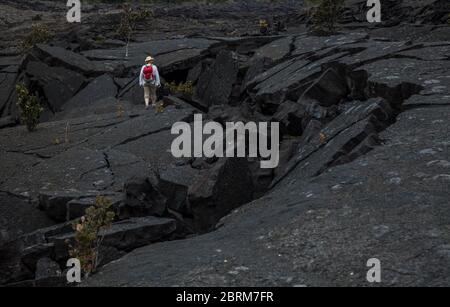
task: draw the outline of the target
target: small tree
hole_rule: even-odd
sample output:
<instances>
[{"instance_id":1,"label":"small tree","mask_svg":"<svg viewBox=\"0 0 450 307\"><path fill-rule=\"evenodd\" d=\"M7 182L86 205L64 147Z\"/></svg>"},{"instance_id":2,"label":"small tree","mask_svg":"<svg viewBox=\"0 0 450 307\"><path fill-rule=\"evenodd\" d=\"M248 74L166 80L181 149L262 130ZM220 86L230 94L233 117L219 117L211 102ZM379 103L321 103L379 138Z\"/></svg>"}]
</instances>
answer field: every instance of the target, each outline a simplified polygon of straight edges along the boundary
<instances>
[{"instance_id":1,"label":"small tree","mask_svg":"<svg viewBox=\"0 0 450 307\"><path fill-rule=\"evenodd\" d=\"M122 15L121 20L117 29L117 34L123 38L126 42L126 52L125 57L128 58L129 50L129 44L131 40L134 31L138 22L150 17L154 14L149 10L144 10L137 12L134 11L128 3L124 3L122 7Z\"/></svg>"},{"instance_id":2,"label":"small tree","mask_svg":"<svg viewBox=\"0 0 450 307\"><path fill-rule=\"evenodd\" d=\"M345 0L307 0L307 3L311 6L310 10L310 14L312 23L313 30L318 33L326 35L335 33L336 31L337 23L341 15L343 8Z\"/></svg>"},{"instance_id":3,"label":"small tree","mask_svg":"<svg viewBox=\"0 0 450 307\"><path fill-rule=\"evenodd\" d=\"M98 195L93 206L86 209L85 214L81 219L73 224L73 227L75 231L75 241L69 252L70 256L79 260L80 260L83 271L86 276L88 276L95 271L99 263L99 249L104 237L100 235L100 231L110 227L115 217L115 213L111 209L111 201L105 197Z\"/></svg>"},{"instance_id":4,"label":"small tree","mask_svg":"<svg viewBox=\"0 0 450 307\"><path fill-rule=\"evenodd\" d=\"M20 114L21 122L27 126L29 132L35 131L39 122L40 116L43 111L43 109L35 95L30 95L30 94L27 88L24 84L17 84L16 86L17 100L17 104L20 110Z\"/></svg>"}]
</instances>

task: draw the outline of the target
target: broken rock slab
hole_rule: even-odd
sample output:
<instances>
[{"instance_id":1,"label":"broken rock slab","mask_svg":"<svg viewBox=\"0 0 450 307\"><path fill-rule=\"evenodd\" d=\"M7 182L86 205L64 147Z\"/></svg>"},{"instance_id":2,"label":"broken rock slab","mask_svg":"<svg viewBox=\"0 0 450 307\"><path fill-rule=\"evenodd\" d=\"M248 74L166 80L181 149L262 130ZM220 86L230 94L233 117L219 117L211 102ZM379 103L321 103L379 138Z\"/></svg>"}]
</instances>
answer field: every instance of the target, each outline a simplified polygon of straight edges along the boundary
<instances>
[{"instance_id":1,"label":"broken rock slab","mask_svg":"<svg viewBox=\"0 0 450 307\"><path fill-rule=\"evenodd\" d=\"M104 189L110 186L114 179L104 155L103 152L84 148L77 147L66 151L49 159L46 159L33 167L27 168L19 175L12 177L4 184L4 188L19 194L24 192L30 197L37 196L38 193L44 191L74 190L79 191L96 191ZM58 214L55 216L65 218Z\"/></svg>"},{"instance_id":2,"label":"broken rock slab","mask_svg":"<svg viewBox=\"0 0 450 307\"><path fill-rule=\"evenodd\" d=\"M425 61L443 61L448 60L448 56L450 53L450 42L441 41L443 42L424 43L415 48L397 53L402 56L410 57L414 58L418 58Z\"/></svg>"},{"instance_id":3,"label":"broken rock slab","mask_svg":"<svg viewBox=\"0 0 450 307\"><path fill-rule=\"evenodd\" d=\"M0 72L0 117L5 116L11 115L10 110L10 106L9 104L12 93L15 92L15 87L14 89L16 79L17 77L17 73L3 72L4 71Z\"/></svg>"},{"instance_id":4,"label":"broken rock slab","mask_svg":"<svg viewBox=\"0 0 450 307\"><path fill-rule=\"evenodd\" d=\"M84 51L82 54L91 60L100 61L104 60L117 61L122 61L126 68L134 68L142 66L146 57L150 54L156 59L156 64L162 73L168 73L175 70L192 68L199 59L203 57L203 53L207 51L209 47L218 42L217 41L203 38L183 38L181 39L165 40L140 43L130 43L128 50L129 56L125 60L126 47L122 47L109 49L100 49Z\"/></svg>"},{"instance_id":5,"label":"broken rock slab","mask_svg":"<svg viewBox=\"0 0 450 307\"><path fill-rule=\"evenodd\" d=\"M166 129L164 122L164 128L150 133L144 133L141 137L129 138L120 144L114 147L115 150L132 154L142 159L151 165L153 169L161 172L172 165L191 159L189 158L175 158L171 151L172 142L177 136L172 134L170 129L173 122L169 122ZM147 121L146 128L144 129L150 128L151 122ZM156 117L155 120L158 121L162 117ZM148 121L153 117L148 117ZM174 110L176 109L169 106Z\"/></svg>"},{"instance_id":6,"label":"broken rock slab","mask_svg":"<svg viewBox=\"0 0 450 307\"><path fill-rule=\"evenodd\" d=\"M3 240L0 239L0 243L12 240L24 234L29 233L38 229L50 226L54 224L54 222L46 216L44 212L40 211L35 205L30 203L27 199L20 198L11 194L0 192L0 233L2 233Z\"/></svg>"},{"instance_id":7,"label":"broken rock slab","mask_svg":"<svg viewBox=\"0 0 450 307\"><path fill-rule=\"evenodd\" d=\"M448 72L450 71L450 61L424 61L416 59L402 58L404 59L397 59L392 58L378 61L374 63L366 64L360 68L370 72L369 82L377 84L373 90L392 102L402 102L413 94L430 95L439 95L441 96L450 95L450 76ZM420 74L416 73L420 70Z\"/></svg>"},{"instance_id":8,"label":"broken rock slab","mask_svg":"<svg viewBox=\"0 0 450 307\"><path fill-rule=\"evenodd\" d=\"M69 256L70 244L73 244L74 236L72 223L66 223L39 230L33 233L25 235L0 247L0 285L30 281L41 280L40 284L47 282L51 282L53 277L57 277L61 274L60 265L64 266ZM115 223L109 228L100 231L99 235L104 238L100 247L100 264L102 265L126 255L125 253L142 246L148 245L159 240L168 239L176 229L176 223L173 219L150 217L135 218ZM61 285L60 280L55 280L57 282Z\"/></svg>"},{"instance_id":9,"label":"broken rock slab","mask_svg":"<svg viewBox=\"0 0 450 307\"><path fill-rule=\"evenodd\" d=\"M34 88L45 95L45 99L51 111L56 112L60 110L64 103L71 99L75 95L85 82L85 77L81 74L62 67L51 67L41 62L29 61L24 70L26 75L30 80L33 88Z\"/></svg>"},{"instance_id":10,"label":"broken rock slab","mask_svg":"<svg viewBox=\"0 0 450 307\"><path fill-rule=\"evenodd\" d=\"M337 53L314 62L297 57L285 61L267 70L253 79L253 80L247 83L247 90L254 101L261 105L278 105L286 100L291 100L295 101L299 99L304 91L314 84L315 78L327 71L322 69L323 64L334 62L338 59L345 55L345 53Z\"/></svg>"},{"instance_id":11,"label":"broken rock slab","mask_svg":"<svg viewBox=\"0 0 450 307\"><path fill-rule=\"evenodd\" d=\"M154 145L150 144L145 144L144 140L149 137L168 131L169 135L173 124L177 122L188 122L192 121L194 109L189 107L179 109L174 106L169 106L161 113L156 113L155 110L143 110L140 116L136 116L110 127L106 127L104 133L96 135L88 140L88 146L93 148L104 149L108 149L113 148L122 151L129 152L137 156L142 157L137 153L140 148L136 148L136 152L127 148L139 142L148 147L153 146L151 150L156 150ZM152 155L152 151L140 149L144 156Z\"/></svg>"},{"instance_id":12,"label":"broken rock slab","mask_svg":"<svg viewBox=\"0 0 450 307\"><path fill-rule=\"evenodd\" d=\"M55 116L54 120L61 120L66 119L81 118L86 116L86 114L94 115L98 115L112 113L116 114L118 117L122 116L128 112L132 111L135 108L129 102L125 101L121 101L116 98L113 96L94 101L88 106L80 108L72 108L69 110L57 113Z\"/></svg>"},{"instance_id":13,"label":"broken rock slab","mask_svg":"<svg viewBox=\"0 0 450 307\"><path fill-rule=\"evenodd\" d=\"M49 217L58 222L63 222L72 220L80 217L84 215L86 209L94 205L97 196L103 196L111 200L112 204L112 209L118 211L122 198L120 194L110 193L101 193L97 191L78 191L56 191L48 192L42 191L39 195L39 206Z\"/></svg>"},{"instance_id":14,"label":"broken rock slab","mask_svg":"<svg viewBox=\"0 0 450 307\"><path fill-rule=\"evenodd\" d=\"M152 217L144 217L140 218L134 218L115 223L110 227L100 231L99 236L103 238L101 246L104 252L116 251L116 255L110 255L100 254L100 258L108 256L110 260L123 256L123 251L128 252L140 247L145 246L169 237L176 229L176 221L172 219ZM70 242L74 241L74 234L59 236L49 238L49 240L55 247L56 256L57 260L67 259Z\"/></svg>"},{"instance_id":15,"label":"broken rock slab","mask_svg":"<svg viewBox=\"0 0 450 307\"><path fill-rule=\"evenodd\" d=\"M62 272L60 267L58 263L47 257L46 257L39 259L36 265L35 279L38 280L47 279L51 277L57 277L61 276Z\"/></svg>"},{"instance_id":16,"label":"broken rock slab","mask_svg":"<svg viewBox=\"0 0 450 307\"><path fill-rule=\"evenodd\" d=\"M372 144L376 144L377 134L376 124L372 123L371 118L368 118L356 123L332 139L319 151L315 152L300 163L299 163L294 172L288 175L288 178L298 180L298 178L311 178L319 175L332 166L338 165L340 161L350 162L350 158L344 157L349 154L359 145L368 139L370 139Z\"/></svg>"},{"instance_id":17,"label":"broken rock slab","mask_svg":"<svg viewBox=\"0 0 450 307\"><path fill-rule=\"evenodd\" d=\"M192 167L191 165L179 166L172 165L159 174L159 181L158 186L161 191L167 198L167 203L169 208L181 214L192 214L188 204L188 193L189 187L194 181L200 171Z\"/></svg>"},{"instance_id":18,"label":"broken rock slab","mask_svg":"<svg viewBox=\"0 0 450 307\"><path fill-rule=\"evenodd\" d=\"M125 100L130 102L135 105L139 105L143 106L144 104L144 88L139 85L139 81L136 78L129 82L119 91L118 96L121 100Z\"/></svg>"},{"instance_id":19,"label":"broken rock slab","mask_svg":"<svg viewBox=\"0 0 450 307\"><path fill-rule=\"evenodd\" d=\"M223 50L217 55L215 63L200 76L194 97L203 106L207 108L213 105L225 105L229 103L229 99L233 89L233 86L237 80L239 68L237 54L230 51Z\"/></svg>"},{"instance_id":20,"label":"broken rock slab","mask_svg":"<svg viewBox=\"0 0 450 307\"><path fill-rule=\"evenodd\" d=\"M239 206L252 201L254 186L253 188L252 176L246 159L236 158L222 159L211 169L202 171L197 177L189 189L188 197L194 217L194 222L195 226L199 232L206 232L214 228L220 219Z\"/></svg>"},{"instance_id":21,"label":"broken rock slab","mask_svg":"<svg viewBox=\"0 0 450 307\"><path fill-rule=\"evenodd\" d=\"M25 247L21 241L16 240L0 246L0 285L18 282L26 280L33 279L35 275L34 272L37 261L43 257L50 257L51 255L52 246L46 246L43 244L29 247Z\"/></svg>"},{"instance_id":22,"label":"broken rock slab","mask_svg":"<svg viewBox=\"0 0 450 307\"><path fill-rule=\"evenodd\" d=\"M156 177L141 177L135 176L127 181L124 186L125 199L124 201L126 208L122 208L121 215L136 216L147 216L151 215L162 216L167 212L167 200L158 189L158 183Z\"/></svg>"},{"instance_id":23,"label":"broken rock slab","mask_svg":"<svg viewBox=\"0 0 450 307\"><path fill-rule=\"evenodd\" d=\"M403 105L406 108L410 108L429 105L429 106L450 105L450 95L440 95L436 94L438 95L414 95L407 99Z\"/></svg>"},{"instance_id":24,"label":"broken rock slab","mask_svg":"<svg viewBox=\"0 0 450 307\"><path fill-rule=\"evenodd\" d=\"M293 56L303 56L315 53L322 50L329 50L330 47L335 47L364 41L368 36L365 32L352 32L343 34L329 36L325 38L324 37L316 36L301 35L296 37L293 42L292 53Z\"/></svg>"},{"instance_id":25,"label":"broken rock slab","mask_svg":"<svg viewBox=\"0 0 450 307\"><path fill-rule=\"evenodd\" d=\"M115 83L113 78L107 74L98 77L92 81L82 90L65 104L63 108L65 111L69 110L86 108L88 107L92 107L94 103L98 102L110 97L115 97L117 94L117 87Z\"/></svg>"},{"instance_id":26,"label":"broken rock slab","mask_svg":"<svg viewBox=\"0 0 450 307\"><path fill-rule=\"evenodd\" d=\"M287 134L293 136L301 136L305 125L304 122L308 120L307 114L304 106L299 103L294 102L290 101L285 101L287 102L282 103L273 117L273 121L279 122L282 135L283 134Z\"/></svg>"},{"instance_id":27,"label":"broken rock slab","mask_svg":"<svg viewBox=\"0 0 450 307\"><path fill-rule=\"evenodd\" d=\"M338 104L348 97L350 90L347 80L347 76L351 74L347 66L334 63L329 64L323 64L321 74L307 90L302 93L302 97L306 96L319 102L321 106L328 107Z\"/></svg>"},{"instance_id":28,"label":"broken rock slab","mask_svg":"<svg viewBox=\"0 0 450 307\"><path fill-rule=\"evenodd\" d=\"M206 60L202 61L199 61L194 67L190 69L186 78L186 81L191 82L195 85L196 85L201 75L208 67L209 66Z\"/></svg>"},{"instance_id":29,"label":"broken rock slab","mask_svg":"<svg viewBox=\"0 0 450 307\"><path fill-rule=\"evenodd\" d=\"M0 56L0 69L2 69L13 66L19 66L22 60L22 57L20 56Z\"/></svg>"},{"instance_id":30,"label":"broken rock slab","mask_svg":"<svg viewBox=\"0 0 450 307\"><path fill-rule=\"evenodd\" d=\"M48 238L54 236L61 236L73 231L72 223L61 224L39 229L33 232L25 234L0 246L0 285L21 282L34 279L38 261L43 258L55 259L55 255L54 244L48 242Z\"/></svg>"},{"instance_id":31,"label":"broken rock slab","mask_svg":"<svg viewBox=\"0 0 450 307\"><path fill-rule=\"evenodd\" d=\"M12 127L16 125L17 124L16 120L15 120L10 116L6 116L8 117L1 117L0 120L0 129L5 128Z\"/></svg>"},{"instance_id":32,"label":"broken rock slab","mask_svg":"<svg viewBox=\"0 0 450 307\"><path fill-rule=\"evenodd\" d=\"M243 80L241 86L241 95L247 88L249 83L259 75L263 73L267 70L273 65L273 61L269 58L256 58L249 61L248 66L249 66L246 72Z\"/></svg>"},{"instance_id":33,"label":"broken rock slab","mask_svg":"<svg viewBox=\"0 0 450 307\"><path fill-rule=\"evenodd\" d=\"M119 116L115 113L92 115L88 114L84 117L59 121L54 121L42 123L38 125L38 129L33 133L29 133L24 126L15 127L12 129L4 129L0 130L0 148L4 148L5 152L4 156L6 161L0 161L3 170L13 168L7 164L12 162L19 169L23 169L19 162L34 159L36 163L44 159L49 159L70 149L79 145L95 135L100 133L110 127L139 116L139 112L125 112L123 116Z\"/></svg>"},{"instance_id":34,"label":"broken rock slab","mask_svg":"<svg viewBox=\"0 0 450 307\"><path fill-rule=\"evenodd\" d=\"M40 158L30 155L24 155L20 153L14 152L9 152L5 150L0 150L1 159L0 160L0 168L2 171L0 174L0 186L3 191L8 191L7 187L7 181L22 173L27 169L32 168L33 165L40 162ZM28 195L22 195L26 197ZM15 194L21 194L20 193Z\"/></svg>"},{"instance_id":35,"label":"broken rock slab","mask_svg":"<svg viewBox=\"0 0 450 307\"><path fill-rule=\"evenodd\" d=\"M306 180L319 174L331 166L340 158L347 155L357 146L367 139L376 137L377 133L389 125L395 117L396 113L388 102L379 98L369 100L365 102L354 102L348 105L344 111L323 128L321 130L313 129L313 134L306 133L300 142L297 151L294 153L293 158L274 180L272 186L276 185L282 178L291 172L295 168L294 174L290 174L288 178L300 180Z\"/></svg>"},{"instance_id":36,"label":"broken rock slab","mask_svg":"<svg viewBox=\"0 0 450 307\"><path fill-rule=\"evenodd\" d=\"M167 237L176 230L176 223L174 219L151 217L143 217L141 218L135 218L116 223L112 227L101 232L100 235L105 237L104 242L104 246L111 246L116 248L119 250L129 251L155 242Z\"/></svg>"},{"instance_id":37,"label":"broken rock slab","mask_svg":"<svg viewBox=\"0 0 450 307\"><path fill-rule=\"evenodd\" d=\"M66 68L77 72L87 76L98 76L107 72L107 68L95 62L89 60L84 56L66 49L59 47L52 46L43 44L37 44L33 52L37 58L51 66L61 66Z\"/></svg>"},{"instance_id":38,"label":"broken rock slab","mask_svg":"<svg viewBox=\"0 0 450 307\"><path fill-rule=\"evenodd\" d=\"M275 41L268 44L257 49L254 54L252 59L263 58L267 58L275 62L279 61L289 55L293 46L294 37L288 36Z\"/></svg>"}]
</instances>

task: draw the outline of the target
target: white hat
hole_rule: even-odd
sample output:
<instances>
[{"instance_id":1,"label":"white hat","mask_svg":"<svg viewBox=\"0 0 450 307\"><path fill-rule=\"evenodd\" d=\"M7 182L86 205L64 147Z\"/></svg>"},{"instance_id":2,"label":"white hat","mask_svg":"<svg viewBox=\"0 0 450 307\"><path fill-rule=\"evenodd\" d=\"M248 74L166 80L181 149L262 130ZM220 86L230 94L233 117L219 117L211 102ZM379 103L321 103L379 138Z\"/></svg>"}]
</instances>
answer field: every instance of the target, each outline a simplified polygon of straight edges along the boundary
<instances>
[{"instance_id":1,"label":"white hat","mask_svg":"<svg viewBox=\"0 0 450 307\"><path fill-rule=\"evenodd\" d=\"M154 58L150 56L148 56L145 60L146 64L147 62L151 62L154 61Z\"/></svg>"}]
</instances>

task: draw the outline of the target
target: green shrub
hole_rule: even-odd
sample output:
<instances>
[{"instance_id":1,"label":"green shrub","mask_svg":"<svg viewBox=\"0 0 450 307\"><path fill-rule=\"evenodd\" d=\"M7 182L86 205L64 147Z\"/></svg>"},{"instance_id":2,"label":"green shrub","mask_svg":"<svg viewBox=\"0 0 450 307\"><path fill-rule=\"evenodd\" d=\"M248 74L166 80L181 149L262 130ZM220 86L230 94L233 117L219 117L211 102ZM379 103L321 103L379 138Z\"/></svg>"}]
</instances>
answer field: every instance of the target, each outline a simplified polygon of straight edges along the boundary
<instances>
[{"instance_id":1,"label":"green shrub","mask_svg":"<svg viewBox=\"0 0 450 307\"><path fill-rule=\"evenodd\" d=\"M117 108L116 113L118 118L122 118L125 113L125 109L123 105L119 102L117 105Z\"/></svg>"},{"instance_id":2,"label":"green shrub","mask_svg":"<svg viewBox=\"0 0 450 307\"><path fill-rule=\"evenodd\" d=\"M178 84L176 82L172 82L168 84L168 88L171 93L174 94L184 94L193 95L194 93L194 87L192 82L190 81L188 81L184 83L182 82Z\"/></svg>"},{"instance_id":3,"label":"green shrub","mask_svg":"<svg viewBox=\"0 0 450 307\"><path fill-rule=\"evenodd\" d=\"M336 32L337 23L342 13L343 7L345 0L307 0L307 3L311 6L310 13L312 24L313 29L316 33L324 35L332 34Z\"/></svg>"},{"instance_id":4,"label":"green shrub","mask_svg":"<svg viewBox=\"0 0 450 307\"><path fill-rule=\"evenodd\" d=\"M83 217L73 224L75 232L74 246L71 246L69 253L71 257L76 258L80 261L84 275L88 276L93 272L95 272L99 262L99 251L103 238L99 233L104 229L110 227L115 217L115 213L111 209L111 202L108 198L101 196L97 196L94 206L87 208Z\"/></svg>"},{"instance_id":5,"label":"green shrub","mask_svg":"<svg viewBox=\"0 0 450 307\"><path fill-rule=\"evenodd\" d=\"M20 115L22 124L25 124L29 132L35 131L39 122L40 116L43 111L43 109L35 95L30 95L30 94L26 86L22 84L17 84L16 87L17 99L17 104L20 110Z\"/></svg>"},{"instance_id":6,"label":"green shrub","mask_svg":"<svg viewBox=\"0 0 450 307\"><path fill-rule=\"evenodd\" d=\"M106 38L105 37L101 35L97 35L94 39L95 42L99 44L103 44L106 40Z\"/></svg>"},{"instance_id":7,"label":"green shrub","mask_svg":"<svg viewBox=\"0 0 450 307\"><path fill-rule=\"evenodd\" d=\"M165 106L164 102L159 102L155 104L155 113L163 113L165 108Z\"/></svg>"},{"instance_id":8,"label":"green shrub","mask_svg":"<svg viewBox=\"0 0 450 307\"><path fill-rule=\"evenodd\" d=\"M259 23L260 33L264 35L268 34L269 30L269 22L265 19L260 19Z\"/></svg>"},{"instance_id":9,"label":"green shrub","mask_svg":"<svg viewBox=\"0 0 450 307\"><path fill-rule=\"evenodd\" d=\"M53 36L53 35L45 24L34 24L31 26L31 30L30 32L20 43L19 48L21 53L24 54L28 52L32 49L34 45L41 43L47 43Z\"/></svg>"}]
</instances>

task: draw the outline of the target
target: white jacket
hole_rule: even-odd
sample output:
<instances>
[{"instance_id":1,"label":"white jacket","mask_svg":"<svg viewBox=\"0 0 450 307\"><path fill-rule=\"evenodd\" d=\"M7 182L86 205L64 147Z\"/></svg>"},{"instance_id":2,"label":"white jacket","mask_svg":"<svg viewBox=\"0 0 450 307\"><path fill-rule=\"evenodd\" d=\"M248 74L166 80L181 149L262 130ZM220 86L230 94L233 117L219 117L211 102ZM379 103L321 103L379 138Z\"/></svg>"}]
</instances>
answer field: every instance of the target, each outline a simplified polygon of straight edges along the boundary
<instances>
[{"instance_id":1,"label":"white jacket","mask_svg":"<svg viewBox=\"0 0 450 307\"><path fill-rule=\"evenodd\" d=\"M158 86L160 86L161 85L160 80L160 78L157 66L156 65L152 65L153 69L153 85ZM141 69L139 80L140 87L145 85L144 73L144 69L146 66L145 64Z\"/></svg>"}]
</instances>

